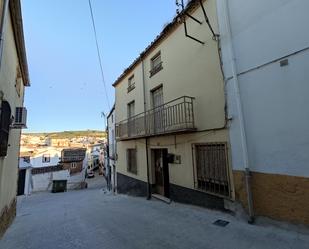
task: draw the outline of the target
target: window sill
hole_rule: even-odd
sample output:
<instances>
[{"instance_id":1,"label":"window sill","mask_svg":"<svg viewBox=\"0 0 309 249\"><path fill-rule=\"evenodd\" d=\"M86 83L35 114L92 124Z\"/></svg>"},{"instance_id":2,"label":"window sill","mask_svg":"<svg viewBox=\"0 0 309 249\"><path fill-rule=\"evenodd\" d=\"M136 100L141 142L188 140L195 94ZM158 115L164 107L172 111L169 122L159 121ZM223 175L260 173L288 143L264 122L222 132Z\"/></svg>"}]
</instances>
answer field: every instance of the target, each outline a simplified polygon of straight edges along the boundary
<instances>
[{"instance_id":1,"label":"window sill","mask_svg":"<svg viewBox=\"0 0 309 249\"><path fill-rule=\"evenodd\" d=\"M135 89L135 85L133 86L131 86L127 88L127 93L128 93Z\"/></svg>"},{"instance_id":2,"label":"window sill","mask_svg":"<svg viewBox=\"0 0 309 249\"><path fill-rule=\"evenodd\" d=\"M128 173L135 175L137 175L137 172L135 172L127 170Z\"/></svg>"},{"instance_id":3,"label":"window sill","mask_svg":"<svg viewBox=\"0 0 309 249\"><path fill-rule=\"evenodd\" d=\"M160 65L155 68L154 67L151 71L150 69L150 78L163 69L162 62Z\"/></svg>"}]
</instances>

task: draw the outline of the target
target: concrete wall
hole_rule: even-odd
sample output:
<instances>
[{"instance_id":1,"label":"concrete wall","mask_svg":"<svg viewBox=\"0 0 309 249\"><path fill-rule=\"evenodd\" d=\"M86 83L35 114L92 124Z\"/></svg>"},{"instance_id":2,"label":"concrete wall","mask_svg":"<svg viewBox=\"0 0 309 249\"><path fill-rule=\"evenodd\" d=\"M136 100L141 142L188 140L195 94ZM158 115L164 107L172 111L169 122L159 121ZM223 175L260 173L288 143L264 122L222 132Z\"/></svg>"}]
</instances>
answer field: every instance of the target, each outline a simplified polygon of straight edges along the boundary
<instances>
[{"instance_id":1,"label":"concrete wall","mask_svg":"<svg viewBox=\"0 0 309 249\"><path fill-rule=\"evenodd\" d=\"M11 107L12 115L15 115L15 108L24 106L23 105L24 87L22 83L20 95L18 95L15 85L17 73L17 69L19 65L11 21L10 14L8 14L5 27L4 48L0 74L0 89L4 94L3 100L8 101ZM4 208L9 206L11 203L15 203L14 201L17 191L18 164L20 133L20 129L11 129L9 135L9 144L7 156L3 158L0 158L0 215ZM2 5L2 1L0 1L0 5Z\"/></svg>"},{"instance_id":2,"label":"concrete wall","mask_svg":"<svg viewBox=\"0 0 309 249\"><path fill-rule=\"evenodd\" d=\"M61 170L63 171L52 172L41 174L32 175L32 177L33 187L32 192L49 191L53 190L52 189L52 181L55 180L67 180L70 178L69 171L67 170Z\"/></svg>"},{"instance_id":3,"label":"concrete wall","mask_svg":"<svg viewBox=\"0 0 309 249\"><path fill-rule=\"evenodd\" d=\"M51 191L52 189L53 180L67 180L67 189L69 190L76 189L80 189L85 178L85 169L84 169L78 174L70 175L70 171L68 170L63 170L59 171L33 175L32 176L33 187L32 192Z\"/></svg>"},{"instance_id":4,"label":"concrete wall","mask_svg":"<svg viewBox=\"0 0 309 249\"><path fill-rule=\"evenodd\" d=\"M309 18L307 11L309 7L309 2L305 0L284 1L278 0L252 2L243 0L229 1L228 12L230 16L232 33L232 43L235 52L237 72L242 73L239 77L240 91L244 110L245 126L247 134L250 166L254 171L301 176L309 176L308 164L309 156L307 152L309 148L309 118L304 109L309 103L309 99L307 98L309 73L307 69L309 64L309 49L294 55L288 56L289 65L281 68L279 61L272 61L309 47L309 33L305 32ZM229 115L234 118L230 128L233 157L233 168L242 169L243 165L240 146L238 116L235 100L233 81L229 80L227 84ZM231 60L228 45L224 8L224 0L218 0L218 12L222 45L225 78L231 77ZM270 63L260 68L253 68ZM255 69L245 73L249 69Z\"/></svg>"},{"instance_id":5,"label":"concrete wall","mask_svg":"<svg viewBox=\"0 0 309 249\"><path fill-rule=\"evenodd\" d=\"M228 114L232 119L230 126L230 137L234 175L236 198L246 206L245 188L243 175L244 165L240 136L239 114L236 103L235 86L235 80L232 76L232 63L235 61L244 116L244 125L247 137L249 166L253 173L252 182L254 210L256 214L293 222L309 224L308 203L308 195L309 173L308 167L309 157L309 117L305 107L309 105L307 94L309 90L308 80L309 76L309 34L307 30L309 2L305 0L274 0L254 1L236 0L232 1L218 0L218 13L222 50L223 66L226 80L226 88L228 99ZM228 20L229 16L232 36L230 41L228 34ZM283 59L288 59L288 65L282 67L279 62ZM234 59L232 55L230 50L234 51Z\"/></svg>"}]
</instances>

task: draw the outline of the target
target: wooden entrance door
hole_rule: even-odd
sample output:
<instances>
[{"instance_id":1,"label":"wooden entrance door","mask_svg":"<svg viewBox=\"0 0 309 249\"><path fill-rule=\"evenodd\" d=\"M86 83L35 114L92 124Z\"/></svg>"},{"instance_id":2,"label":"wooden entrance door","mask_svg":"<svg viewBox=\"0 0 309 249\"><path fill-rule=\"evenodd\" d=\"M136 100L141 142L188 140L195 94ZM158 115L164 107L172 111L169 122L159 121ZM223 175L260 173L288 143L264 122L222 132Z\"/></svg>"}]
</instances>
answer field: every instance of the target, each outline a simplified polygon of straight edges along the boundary
<instances>
[{"instance_id":1,"label":"wooden entrance door","mask_svg":"<svg viewBox=\"0 0 309 249\"><path fill-rule=\"evenodd\" d=\"M18 186L17 195L24 195L25 185L26 169L21 169L23 170L19 170Z\"/></svg>"},{"instance_id":2,"label":"wooden entrance door","mask_svg":"<svg viewBox=\"0 0 309 249\"><path fill-rule=\"evenodd\" d=\"M133 101L129 103L127 107L128 126L128 136L130 136L134 134L133 131L134 133L135 127L135 122L134 118L135 112L135 102Z\"/></svg>"},{"instance_id":3,"label":"wooden entrance door","mask_svg":"<svg viewBox=\"0 0 309 249\"><path fill-rule=\"evenodd\" d=\"M163 106L164 102L163 97L163 88L162 86L152 91L152 100L154 111L153 115L154 121L154 133L158 133L163 130Z\"/></svg>"},{"instance_id":4,"label":"wooden entrance door","mask_svg":"<svg viewBox=\"0 0 309 249\"><path fill-rule=\"evenodd\" d=\"M155 149L156 150L153 150L154 161L153 159L154 164L155 182L155 193L159 194L166 197L169 197L169 174L168 170L167 153L167 149Z\"/></svg>"}]
</instances>

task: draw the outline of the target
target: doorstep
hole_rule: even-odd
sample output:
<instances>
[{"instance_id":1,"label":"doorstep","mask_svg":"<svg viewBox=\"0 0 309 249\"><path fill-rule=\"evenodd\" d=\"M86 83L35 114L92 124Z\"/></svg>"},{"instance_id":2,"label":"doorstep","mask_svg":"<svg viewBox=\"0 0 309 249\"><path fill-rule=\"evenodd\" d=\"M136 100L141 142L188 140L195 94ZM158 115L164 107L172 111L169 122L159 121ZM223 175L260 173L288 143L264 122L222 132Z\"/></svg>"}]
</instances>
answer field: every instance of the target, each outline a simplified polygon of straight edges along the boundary
<instances>
[{"instance_id":1,"label":"doorstep","mask_svg":"<svg viewBox=\"0 0 309 249\"><path fill-rule=\"evenodd\" d=\"M171 199L168 198L158 194L152 194L151 196L156 199L164 202L168 204L172 203L171 202Z\"/></svg>"}]
</instances>

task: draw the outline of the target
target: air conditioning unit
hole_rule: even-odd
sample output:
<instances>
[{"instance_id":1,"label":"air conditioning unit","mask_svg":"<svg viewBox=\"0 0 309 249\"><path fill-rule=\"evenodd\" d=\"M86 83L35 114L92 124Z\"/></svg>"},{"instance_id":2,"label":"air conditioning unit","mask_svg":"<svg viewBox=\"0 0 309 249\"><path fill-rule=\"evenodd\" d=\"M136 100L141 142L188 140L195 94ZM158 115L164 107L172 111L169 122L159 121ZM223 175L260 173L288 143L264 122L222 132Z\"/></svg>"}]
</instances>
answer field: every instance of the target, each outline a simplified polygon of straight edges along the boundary
<instances>
[{"instance_id":1,"label":"air conditioning unit","mask_svg":"<svg viewBox=\"0 0 309 249\"><path fill-rule=\"evenodd\" d=\"M24 107L16 107L14 122L12 126L12 128L27 128L26 124L27 116L27 109Z\"/></svg>"}]
</instances>

